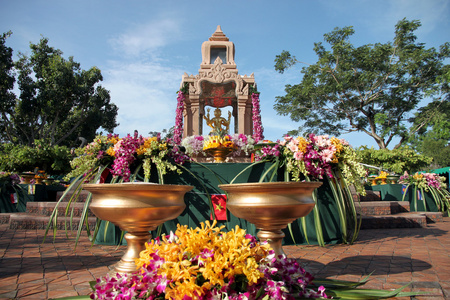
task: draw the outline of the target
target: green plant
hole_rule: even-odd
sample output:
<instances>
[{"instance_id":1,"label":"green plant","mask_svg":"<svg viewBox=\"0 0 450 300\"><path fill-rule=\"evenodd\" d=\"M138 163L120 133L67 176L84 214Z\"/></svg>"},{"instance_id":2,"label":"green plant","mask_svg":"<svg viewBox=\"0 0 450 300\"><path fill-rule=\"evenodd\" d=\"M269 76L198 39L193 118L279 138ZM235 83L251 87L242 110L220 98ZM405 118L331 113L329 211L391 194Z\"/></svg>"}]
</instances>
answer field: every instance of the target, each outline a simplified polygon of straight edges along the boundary
<instances>
[{"instance_id":1,"label":"green plant","mask_svg":"<svg viewBox=\"0 0 450 300\"><path fill-rule=\"evenodd\" d=\"M50 174L58 175L67 173L70 169L70 158L71 160L70 150L64 146L52 146L40 140L36 140L33 147L22 145L16 145L9 143L0 144L0 169L5 171L21 173L22 172L32 171L37 168L45 171Z\"/></svg>"},{"instance_id":2,"label":"green plant","mask_svg":"<svg viewBox=\"0 0 450 300\"><path fill-rule=\"evenodd\" d=\"M407 146L392 150L386 149L374 149L373 147L369 148L366 146L360 146L356 151L360 162L368 165L377 166L395 173L400 174L404 173L405 171L410 172L416 172L425 169L432 162L432 158L420 154Z\"/></svg>"}]
</instances>

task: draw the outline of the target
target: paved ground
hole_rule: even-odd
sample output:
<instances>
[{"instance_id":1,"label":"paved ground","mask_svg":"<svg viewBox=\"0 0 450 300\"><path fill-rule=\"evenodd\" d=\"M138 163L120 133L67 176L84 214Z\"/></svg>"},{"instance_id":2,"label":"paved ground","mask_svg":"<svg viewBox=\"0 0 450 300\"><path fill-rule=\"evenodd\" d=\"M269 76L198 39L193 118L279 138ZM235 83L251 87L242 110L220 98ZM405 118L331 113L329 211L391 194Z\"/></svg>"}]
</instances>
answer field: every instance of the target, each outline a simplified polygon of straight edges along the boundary
<instances>
[{"instance_id":1,"label":"paved ground","mask_svg":"<svg viewBox=\"0 0 450 300\"><path fill-rule=\"evenodd\" d=\"M312 246L288 246L283 248L288 256L299 258L307 270L319 277L337 278L347 280L358 280L373 271L370 282L365 287L372 288L393 289L412 282L408 290L430 292L427 296L412 297L412 299L450 299L450 219L446 218L443 222L430 225L426 228L362 230L358 240L354 245L332 245L324 247ZM7 225L0 225L0 299L46 299L66 296L87 295L90 291L88 282L107 273L109 265L117 261L122 254L124 247L92 245L84 236L74 252L74 242L66 238L63 231L59 231L54 242L50 239L43 243L44 230L10 230Z\"/></svg>"}]
</instances>

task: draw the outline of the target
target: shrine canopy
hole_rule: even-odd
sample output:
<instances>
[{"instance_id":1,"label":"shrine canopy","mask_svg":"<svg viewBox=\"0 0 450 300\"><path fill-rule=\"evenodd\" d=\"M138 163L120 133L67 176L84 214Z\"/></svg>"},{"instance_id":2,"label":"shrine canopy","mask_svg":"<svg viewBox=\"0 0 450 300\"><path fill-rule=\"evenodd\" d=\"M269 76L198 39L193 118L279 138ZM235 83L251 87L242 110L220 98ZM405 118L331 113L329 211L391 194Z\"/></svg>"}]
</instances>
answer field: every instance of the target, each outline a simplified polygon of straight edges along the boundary
<instances>
[{"instance_id":1,"label":"shrine canopy","mask_svg":"<svg viewBox=\"0 0 450 300\"><path fill-rule=\"evenodd\" d=\"M202 58L198 75L188 75L186 72L182 77L180 89L184 88L186 92L184 100L183 123L183 138L188 136L208 134L207 124L211 123L210 111L214 111L215 115L232 125L229 129L229 134L243 134L252 136L254 128L253 122L255 118L253 116L256 110L259 118L259 107L255 110L252 101L252 91L256 90L256 85L253 72L250 76L244 75L239 75L237 67L234 60L235 54L235 49L234 44L222 31L220 25L208 40L203 43L201 48ZM227 115L225 110L229 110Z\"/></svg>"}]
</instances>

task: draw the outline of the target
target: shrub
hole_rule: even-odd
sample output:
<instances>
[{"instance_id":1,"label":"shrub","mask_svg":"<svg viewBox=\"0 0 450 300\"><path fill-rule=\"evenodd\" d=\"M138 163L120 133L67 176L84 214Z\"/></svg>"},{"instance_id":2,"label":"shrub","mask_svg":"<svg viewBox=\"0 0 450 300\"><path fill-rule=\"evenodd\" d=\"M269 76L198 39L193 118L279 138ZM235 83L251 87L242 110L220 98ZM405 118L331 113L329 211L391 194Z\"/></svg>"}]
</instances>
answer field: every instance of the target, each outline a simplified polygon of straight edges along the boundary
<instances>
[{"instance_id":1,"label":"shrub","mask_svg":"<svg viewBox=\"0 0 450 300\"><path fill-rule=\"evenodd\" d=\"M404 147L392 150L386 149L374 149L373 147L369 148L365 146L362 146L356 149L359 158L362 163L383 168L401 175L406 171L412 173L426 169L432 161L432 158L420 154L408 147Z\"/></svg>"},{"instance_id":2,"label":"shrub","mask_svg":"<svg viewBox=\"0 0 450 300\"><path fill-rule=\"evenodd\" d=\"M9 143L4 143L0 145L0 170L4 171L21 173L22 172L32 171L36 169L43 170L47 173L57 175L65 174L70 171L70 162L71 158L70 151L66 146L51 146L38 140L35 143L34 147L22 145L16 145Z\"/></svg>"}]
</instances>

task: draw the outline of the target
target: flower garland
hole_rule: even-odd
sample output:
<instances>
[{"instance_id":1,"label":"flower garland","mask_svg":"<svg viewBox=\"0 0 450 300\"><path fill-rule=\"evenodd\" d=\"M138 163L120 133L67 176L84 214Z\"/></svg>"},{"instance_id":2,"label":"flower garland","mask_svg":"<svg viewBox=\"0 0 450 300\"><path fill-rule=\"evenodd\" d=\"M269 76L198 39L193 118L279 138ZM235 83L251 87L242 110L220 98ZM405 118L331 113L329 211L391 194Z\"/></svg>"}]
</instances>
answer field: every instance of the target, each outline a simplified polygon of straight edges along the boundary
<instances>
[{"instance_id":1,"label":"flower garland","mask_svg":"<svg viewBox=\"0 0 450 300\"><path fill-rule=\"evenodd\" d=\"M316 291L307 286L312 282L313 277L302 268L295 259L289 259L284 256L274 258L274 251L268 248L268 243L258 243L255 238L237 226L233 230L226 232L220 231L226 226L216 227L216 220L211 224L207 221L201 224L201 228L189 229L185 226L178 225L176 233L146 244L146 249L140 253L140 258L135 261L139 270L131 275L117 275L117 279L109 276L97 279L92 299L214 299L292 299L296 296L307 298L327 298L324 287L319 287Z\"/></svg>"},{"instance_id":2,"label":"flower garland","mask_svg":"<svg viewBox=\"0 0 450 300\"><path fill-rule=\"evenodd\" d=\"M251 96L252 100L252 110L253 132L253 138L256 143L264 139L263 130L261 119L260 103L259 96L259 92L254 91Z\"/></svg>"},{"instance_id":3,"label":"flower garland","mask_svg":"<svg viewBox=\"0 0 450 300\"><path fill-rule=\"evenodd\" d=\"M175 145L179 145L181 142L183 134L183 116L184 106L185 96L184 92L180 90L178 93L177 100L176 117L175 122L175 126L173 138L173 141Z\"/></svg>"}]
</instances>

